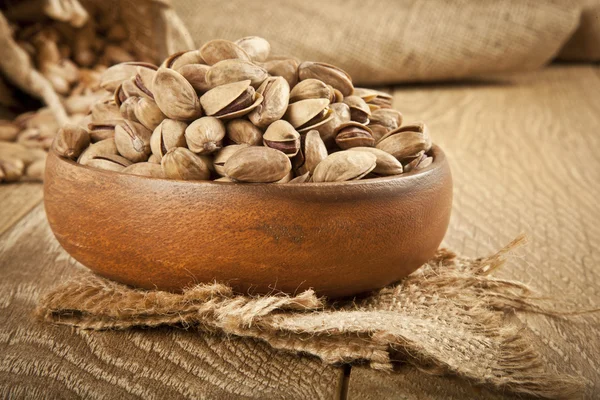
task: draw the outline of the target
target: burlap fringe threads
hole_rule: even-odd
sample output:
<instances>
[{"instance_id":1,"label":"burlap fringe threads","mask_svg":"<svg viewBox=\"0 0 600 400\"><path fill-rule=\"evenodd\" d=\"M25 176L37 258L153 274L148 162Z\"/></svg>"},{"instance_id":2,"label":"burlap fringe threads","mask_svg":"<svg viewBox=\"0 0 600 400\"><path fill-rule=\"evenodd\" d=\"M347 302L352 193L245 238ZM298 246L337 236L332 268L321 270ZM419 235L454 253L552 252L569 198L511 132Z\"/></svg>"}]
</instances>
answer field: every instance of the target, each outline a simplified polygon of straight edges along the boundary
<instances>
[{"instance_id":1,"label":"burlap fringe threads","mask_svg":"<svg viewBox=\"0 0 600 400\"><path fill-rule=\"evenodd\" d=\"M133 289L89 273L75 277L50 291L41 301L37 312L44 320L86 329L125 329L138 326L152 327L166 325L197 329L202 332L221 333L262 339L275 348L315 355L327 363L367 361L373 369L391 371L397 359L433 374L451 374L492 389L550 398L568 397L579 393L583 386L582 379L570 376L560 376L545 369L538 352L524 334L526 329L510 316L515 310L554 315L559 315L548 301L533 297L533 291L523 283L495 278L489 274L503 264L505 254L525 240L521 236L491 257L475 259L465 258L443 249L419 270L397 284L380 290L368 296L345 301L329 302L309 290L292 297L281 294L254 296L234 294L229 287L219 283L195 285L181 294Z\"/></svg>"}]
</instances>

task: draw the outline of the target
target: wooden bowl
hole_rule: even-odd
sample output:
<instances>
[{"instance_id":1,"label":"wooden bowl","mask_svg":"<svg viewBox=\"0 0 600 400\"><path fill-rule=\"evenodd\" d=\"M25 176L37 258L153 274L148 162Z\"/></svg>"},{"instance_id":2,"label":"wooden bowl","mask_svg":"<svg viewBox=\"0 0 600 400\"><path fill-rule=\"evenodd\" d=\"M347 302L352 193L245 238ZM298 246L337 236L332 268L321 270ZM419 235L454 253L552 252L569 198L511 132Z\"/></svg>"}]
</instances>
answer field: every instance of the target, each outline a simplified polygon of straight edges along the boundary
<instances>
[{"instance_id":1,"label":"wooden bowl","mask_svg":"<svg viewBox=\"0 0 600 400\"><path fill-rule=\"evenodd\" d=\"M293 293L312 287L318 294L333 298L352 295L382 287L405 277L433 256L445 234L450 219L452 196L452 178L445 154L435 145L432 150L434 161L428 168L399 176L337 183L279 184L240 184L165 180L117 173L83 166L50 153L47 161L44 193L45 207L51 228L63 248L81 263L102 276L137 287L177 291L199 282L226 282L239 292L265 293L275 290Z\"/></svg>"}]
</instances>

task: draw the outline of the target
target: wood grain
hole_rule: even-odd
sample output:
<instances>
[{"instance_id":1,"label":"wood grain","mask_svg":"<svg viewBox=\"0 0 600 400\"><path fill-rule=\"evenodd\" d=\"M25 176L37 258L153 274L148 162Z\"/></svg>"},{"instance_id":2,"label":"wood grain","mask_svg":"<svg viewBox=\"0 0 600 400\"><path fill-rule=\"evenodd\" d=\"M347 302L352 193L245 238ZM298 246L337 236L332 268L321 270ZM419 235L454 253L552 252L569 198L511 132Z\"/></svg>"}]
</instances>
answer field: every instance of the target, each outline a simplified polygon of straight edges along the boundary
<instances>
[{"instance_id":1,"label":"wood grain","mask_svg":"<svg viewBox=\"0 0 600 400\"><path fill-rule=\"evenodd\" d=\"M0 184L0 235L7 230L39 203L41 202L43 194L43 186L39 183L17 183L13 184Z\"/></svg>"},{"instance_id":2,"label":"wood grain","mask_svg":"<svg viewBox=\"0 0 600 400\"><path fill-rule=\"evenodd\" d=\"M600 305L600 209L597 202L600 197L600 95L600 76L598 67L560 65L542 71L508 76L480 83L427 86L419 85L395 90L395 107L402 111L407 122L417 119L427 121L434 141L445 150L451 164L455 185L453 215L445 242L452 248L469 256L485 255L494 251L524 231L530 241L498 275L521 280L536 288L545 296L553 296L558 302L569 301L584 309ZM585 397L594 398L600 397L600 314L596 313L564 320L527 315L518 316L531 331L532 339L549 350L543 355L549 368L585 376L590 383ZM452 379L433 377L411 370L387 376L362 368L354 368L350 379L349 398L357 399L478 398L495 398Z\"/></svg>"},{"instance_id":3,"label":"wood grain","mask_svg":"<svg viewBox=\"0 0 600 400\"><path fill-rule=\"evenodd\" d=\"M156 399L201 398L280 398L331 399L337 397L343 376L341 368L328 367L318 359L298 356L273 350L260 341L202 335L193 330L169 329L95 332L77 331L36 321L32 313L40 293L81 267L63 251L49 229L43 209L40 205L0 238L0 333L0 398L94 398L98 399L133 398Z\"/></svg>"}]
</instances>

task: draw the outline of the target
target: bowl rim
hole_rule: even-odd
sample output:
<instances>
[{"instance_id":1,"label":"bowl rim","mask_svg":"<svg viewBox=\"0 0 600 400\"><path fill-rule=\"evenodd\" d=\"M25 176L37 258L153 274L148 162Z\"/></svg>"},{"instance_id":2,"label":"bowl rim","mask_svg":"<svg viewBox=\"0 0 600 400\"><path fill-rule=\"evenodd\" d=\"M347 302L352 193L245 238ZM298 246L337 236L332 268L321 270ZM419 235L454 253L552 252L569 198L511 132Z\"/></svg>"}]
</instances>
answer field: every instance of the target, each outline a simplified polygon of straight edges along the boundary
<instances>
[{"instance_id":1,"label":"bowl rim","mask_svg":"<svg viewBox=\"0 0 600 400\"><path fill-rule=\"evenodd\" d=\"M129 178L135 178L152 181L159 181L174 182L215 187L235 186L254 187L276 186L281 188L290 187L298 188L305 187L334 187L355 185L378 184L384 182L397 181L401 181L421 175L424 175L431 171L439 168L445 164L446 160L446 156L441 147L434 143L428 153L433 157L432 163L428 166L424 168L396 175L373 178L334 182L305 182L300 184L296 183L276 183L272 182L268 183L250 183L224 182L216 182L212 180L187 180L160 178L131 174L114 171L100 169L80 164L73 160L62 157L51 147L50 151L58 160L79 168L101 174L114 174Z\"/></svg>"}]
</instances>

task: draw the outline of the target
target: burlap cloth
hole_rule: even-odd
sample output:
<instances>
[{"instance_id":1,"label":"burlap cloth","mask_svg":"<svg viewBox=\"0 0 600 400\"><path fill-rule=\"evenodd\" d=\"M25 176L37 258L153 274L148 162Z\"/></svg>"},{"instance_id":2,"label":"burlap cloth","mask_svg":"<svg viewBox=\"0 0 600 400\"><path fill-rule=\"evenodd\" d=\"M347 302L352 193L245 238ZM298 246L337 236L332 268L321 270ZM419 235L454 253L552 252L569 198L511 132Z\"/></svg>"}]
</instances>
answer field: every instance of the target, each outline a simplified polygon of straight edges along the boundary
<instances>
[{"instance_id":1,"label":"burlap cloth","mask_svg":"<svg viewBox=\"0 0 600 400\"><path fill-rule=\"evenodd\" d=\"M228 286L218 283L197 285L180 294L157 291L137 290L99 277L90 273L83 273L53 289L43 297L38 309L40 317L51 322L75 326L84 329L125 329L138 326L149 327L168 325L205 332L262 339L275 348L318 356L326 363L366 362L374 369L392 371L396 363L407 363L433 374L451 374L492 389L551 398L572 396L583 387L578 377L560 376L546 369L535 346L527 337L527 330L513 315L515 311L541 313L561 317L549 300L536 297L533 291L522 283L495 278L489 274L503 264L505 254L524 239L520 237L496 254L485 258L472 259L459 256L442 248L431 261L401 282L359 298L341 301L331 301L317 297L311 289L291 297L276 293L264 296L236 295Z\"/></svg>"}]
</instances>

